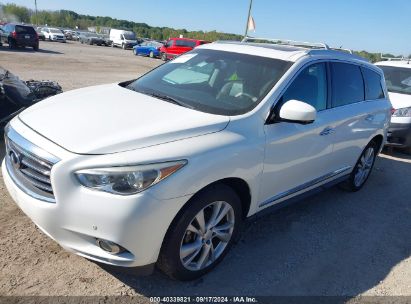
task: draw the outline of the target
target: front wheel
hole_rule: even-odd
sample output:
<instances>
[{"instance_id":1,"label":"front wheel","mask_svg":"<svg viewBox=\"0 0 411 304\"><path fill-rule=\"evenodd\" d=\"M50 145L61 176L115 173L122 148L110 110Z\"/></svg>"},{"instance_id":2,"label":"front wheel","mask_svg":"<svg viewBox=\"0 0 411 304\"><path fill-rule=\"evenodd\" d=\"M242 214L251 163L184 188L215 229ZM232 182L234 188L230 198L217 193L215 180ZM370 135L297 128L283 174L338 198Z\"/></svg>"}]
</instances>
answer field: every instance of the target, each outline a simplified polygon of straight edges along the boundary
<instances>
[{"instance_id":1,"label":"front wheel","mask_svg":"<svg viewBox=\"0 0 411 304\"><path fill-rule=\"evenodd\" d=\"M167 61L167 57L166 53L162 53L161 55L161 59L164 61Z\"/></svg>"},{"instance_id":2,"label":"front wheel","mask_svg":"<svg viewBox=\"0 0 411 304\"><path fill-rule=\"evenodd\" d=\"M225 185L216 185L201 192L193 198L178 216L168 231L161 250L158 265L161 270L169 276L175 279L182 280L193 280L203 275L213 269L223 259L238 236L242 222L242 208L240 200L237 194L229 187Z\"/></svg>"},{"instance_id":3,"label":"front wheel","mask_svg":"<svg viewBox=\"0 0 411 304\"><path fill-rule=\"evenodd\" d=\"M126 45L124 44L122 44L122 49L125 50L126 50Z\"/></svg>"},{"instance_id":4,"label":"front wheel","mask_svg":"<svg viewBox=\"0 0 411 304\"><path fill-rule=\"evenodd\" d=\"M152 51L150 51L149 56L150 58L154 58L154 52Z\"/></svg>"},{"instance_id":5,"label":"front wheel","mask_svg":"<svg viewBox=\"0 0 411 304\"><path fill-rule=\"evenodd\" d=\"M353 192L359 191L364 185L368 179L372 171L378 151L377 145L375 141L371 141L366 147L362 153L355 166L348 180L341 184L341 187L346 190Z\"/></svg>"}]
</instances>

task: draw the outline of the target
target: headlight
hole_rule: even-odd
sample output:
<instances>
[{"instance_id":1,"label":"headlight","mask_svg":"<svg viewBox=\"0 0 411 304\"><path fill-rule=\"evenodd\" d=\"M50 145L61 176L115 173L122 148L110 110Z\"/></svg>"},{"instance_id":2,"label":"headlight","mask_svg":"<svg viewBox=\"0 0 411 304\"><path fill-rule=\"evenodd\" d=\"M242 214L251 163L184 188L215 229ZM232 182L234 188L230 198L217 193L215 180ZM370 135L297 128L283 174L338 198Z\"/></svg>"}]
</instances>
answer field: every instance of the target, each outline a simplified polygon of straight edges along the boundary
<instances>
[{"instance_id":1,"label":"headlight","mask_svg":"<svg viewBox=\"0 0 411 304\"><path fill-rule=\"evenodd\" d=\"M186 160L153 164L134 166L102 168L86 170L82 170L75 173L76 177L82 185L88 188L119 195L131 195L141 192L163 180L183 167L187 162Z\"/></svg>"},{"instance_id":2,"label":"headlight","mask_svg":"<svg viewBox=\"0 0 411 304\"><path fill-rule=\"evenodd\" d=\"M411 107L406 107L408 108L404 108L396 109L392 115L394 117L411 117Z\"/></svg>"}]
</instances>

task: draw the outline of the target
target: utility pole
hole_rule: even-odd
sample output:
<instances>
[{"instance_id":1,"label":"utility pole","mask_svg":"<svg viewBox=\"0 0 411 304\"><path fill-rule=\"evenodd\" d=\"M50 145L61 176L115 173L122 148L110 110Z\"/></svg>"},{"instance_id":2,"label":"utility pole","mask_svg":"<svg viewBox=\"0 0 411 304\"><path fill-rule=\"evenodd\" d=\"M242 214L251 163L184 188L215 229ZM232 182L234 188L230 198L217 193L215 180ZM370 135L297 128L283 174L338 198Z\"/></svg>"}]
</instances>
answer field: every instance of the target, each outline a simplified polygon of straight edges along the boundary
<instances>
[{"instance_id":1,"label":"utility pole","mask_svg":"<svg viewBox=\"0 0 411 304\"><path fill-rule=\"evenodd\" d=\"M248 27L251 14L253 0L250 0L249 8L248 13L248 15L246 23L245 37L247 37L248 33Z\"/></svg>"},{"instance_id":2,"label":"utility pole","mask_svg":"<svg viewBox=\"0 0 411 304\"><path fill-rule=\"evenodd\" d=\"M37 0L35 0L35 12L36 26L38 26L38 17L37 4Z\"/></svg>"}]
</instances>

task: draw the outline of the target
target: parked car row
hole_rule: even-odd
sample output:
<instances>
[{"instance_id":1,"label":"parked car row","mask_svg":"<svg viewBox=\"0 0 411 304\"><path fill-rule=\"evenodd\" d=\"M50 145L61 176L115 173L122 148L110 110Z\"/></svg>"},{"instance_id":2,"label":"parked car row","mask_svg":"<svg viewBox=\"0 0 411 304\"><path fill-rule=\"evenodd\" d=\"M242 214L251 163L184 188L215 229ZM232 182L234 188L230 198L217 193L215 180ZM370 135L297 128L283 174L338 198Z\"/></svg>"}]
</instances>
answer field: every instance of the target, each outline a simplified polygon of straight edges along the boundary
<instances>
[{"instance_id":1,"label":"parked car row","mask_svg":"<svg viewBox=\"0 0 411 304\"><path fill-rule=\"evenodd\" d=\"M196 47L205 44L209 43L209 41L184 38L171 38L164 43L161 43L157 41L146 41L137 45L133 47L133 53L136 55L140 55L147 56L151 58L160 58L164 61L170 60L192 50Z\"/></svg>"}]
</instances>

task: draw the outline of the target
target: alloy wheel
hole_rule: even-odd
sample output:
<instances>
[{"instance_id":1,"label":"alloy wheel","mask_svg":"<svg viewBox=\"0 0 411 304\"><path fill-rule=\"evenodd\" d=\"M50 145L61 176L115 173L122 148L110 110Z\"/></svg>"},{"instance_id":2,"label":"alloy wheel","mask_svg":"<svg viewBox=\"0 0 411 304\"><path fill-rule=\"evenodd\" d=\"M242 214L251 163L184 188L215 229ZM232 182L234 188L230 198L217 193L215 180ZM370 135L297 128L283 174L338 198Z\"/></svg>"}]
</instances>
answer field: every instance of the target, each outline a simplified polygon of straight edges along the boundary
<instances>
[{"instance_id":1,"label":"alloy wheel","mask_svg":"<svg viewBox=\"0 0 411 304\"><path fill-rule=\"evenodd\" d=\"M201 210L191 221L186 230L180 245L180 258L181 262L186 269L193 271L199 271L213 264L221 255L231 239L234 230L235 218L234 210L231 205L223 201L218 201L210 204Z\"/></svg>"},{"instance_id":2,"label":"alloy wheel","mask_svg":"<svg viewBox=\"0 0 411 304\"><path fill-rule=\"evenodd\" d=\"M374 162L375 156L375 151L373 147L369 147L369 148L365 150L359 161L356 169L356 173L354 177L354 183L356 187L360 187L367 179L371 171Z\"/></svg>"}]
</instances>

